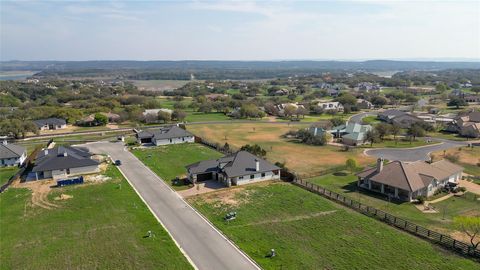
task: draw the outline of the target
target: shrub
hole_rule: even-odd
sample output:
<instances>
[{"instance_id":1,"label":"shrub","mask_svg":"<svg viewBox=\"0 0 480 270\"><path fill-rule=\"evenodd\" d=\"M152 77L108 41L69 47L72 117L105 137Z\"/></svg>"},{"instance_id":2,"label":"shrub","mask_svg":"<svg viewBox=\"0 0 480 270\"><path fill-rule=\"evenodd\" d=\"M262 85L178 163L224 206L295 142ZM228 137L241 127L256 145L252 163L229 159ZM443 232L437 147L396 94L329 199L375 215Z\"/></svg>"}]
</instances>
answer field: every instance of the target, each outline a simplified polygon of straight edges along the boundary
<instances>
[{"instance_id":1,"label":"shrub","mask_svg":"<svg viewBox=\"0 0 480 270\"><path fill-rule=\"evenodd\" d=\"M424 196L417 196L416 199L419 204L423 204L426 200L426 197Z\"/></svg>"}]
</instances>

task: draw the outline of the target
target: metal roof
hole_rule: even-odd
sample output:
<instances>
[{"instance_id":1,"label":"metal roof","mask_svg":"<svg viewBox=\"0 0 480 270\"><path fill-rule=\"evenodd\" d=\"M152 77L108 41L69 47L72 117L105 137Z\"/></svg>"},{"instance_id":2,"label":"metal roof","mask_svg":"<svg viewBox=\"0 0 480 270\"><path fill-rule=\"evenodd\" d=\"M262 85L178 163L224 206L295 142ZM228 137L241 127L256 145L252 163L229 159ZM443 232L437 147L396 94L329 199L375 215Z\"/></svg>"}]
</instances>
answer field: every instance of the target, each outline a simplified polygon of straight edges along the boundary
<instances>
[{"instance_id":1,"label":"metal roof","mask_svg":"<svg viewBox=\"0 0 480 270\"><path fill-rule=\"evenodd\" d=\"M43 171L60 170L67 169L90 166L98 165L99 163L91 159L91 155L89 152L79 148L71 147L67 147L62 146L43 150L38 153L35 161L35 165L32 170L34 172Z\"/></svg>"}]
</instances>

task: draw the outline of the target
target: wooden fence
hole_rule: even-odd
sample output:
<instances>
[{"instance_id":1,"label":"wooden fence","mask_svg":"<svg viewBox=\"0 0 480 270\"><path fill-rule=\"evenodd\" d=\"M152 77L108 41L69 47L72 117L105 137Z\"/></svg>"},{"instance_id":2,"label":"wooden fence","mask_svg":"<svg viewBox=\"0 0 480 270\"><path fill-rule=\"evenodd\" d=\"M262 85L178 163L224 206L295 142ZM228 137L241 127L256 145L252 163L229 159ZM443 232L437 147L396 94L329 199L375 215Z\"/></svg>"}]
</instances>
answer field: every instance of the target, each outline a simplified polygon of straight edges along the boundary
<instances>
[{"instance_id":1,"label":"wooden fence","mask_svg":"<svg viewBox=\"0 0 480 270\"><path fill-rule=\"evenodd\" d=\"M454 239L449 236L433 231L404 219L397 217L386 212L364 204L354 200L310 182L296 178L293 181L294 184L314 193L321 195L331 200L355 210L370 217L375 218L385 223L410 233L414 235L431 241L446 248L454 251L461 255L468 256L480 261L480 249L475 249L470 245Z\"/></svg>"}]
</instances>

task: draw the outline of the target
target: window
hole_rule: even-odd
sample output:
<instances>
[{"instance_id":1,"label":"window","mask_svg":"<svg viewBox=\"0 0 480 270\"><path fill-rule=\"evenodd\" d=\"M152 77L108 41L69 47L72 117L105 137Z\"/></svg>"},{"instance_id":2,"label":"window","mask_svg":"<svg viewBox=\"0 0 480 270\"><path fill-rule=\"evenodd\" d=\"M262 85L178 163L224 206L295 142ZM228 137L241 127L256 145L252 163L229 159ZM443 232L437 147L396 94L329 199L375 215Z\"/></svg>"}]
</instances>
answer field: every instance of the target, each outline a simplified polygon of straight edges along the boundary
<instances>
[{"instance_id":1,"label":"window","mask_svg":"<svg viewBox=\"0 0 480 270\"><path fill-rule=\"evenodd\" d=\"M278 175L279 174L279 170L275 170L274 173L274 175Z\"/></svg>"},{"instance_id":2,"label":"window","mask_svg":"<svg viewBox=\"0 0 480 270\"><path fill-rule=\"evenodd\" d=\"M264 178L266 174L265 173L261 173L261 177Z\"/></svg>"},{"instance_id":3,"label":"window","mask_svg":"<svg viewBox=\"0 0 480 270\"><path fill-rule=\"evenodd\" d=\"M250 175L250 179L254 179L255 175Z\"/></svg>"},{"instance_id":4,"label":"window","mask_svg":"<svg viewBox=\"0 0 480 270\"><path fill-rule=\"evenodd\" d=\"M241 176L237 178L239 179L240 180L241 180L245 177Z\"/></svg>"}]
</instances>

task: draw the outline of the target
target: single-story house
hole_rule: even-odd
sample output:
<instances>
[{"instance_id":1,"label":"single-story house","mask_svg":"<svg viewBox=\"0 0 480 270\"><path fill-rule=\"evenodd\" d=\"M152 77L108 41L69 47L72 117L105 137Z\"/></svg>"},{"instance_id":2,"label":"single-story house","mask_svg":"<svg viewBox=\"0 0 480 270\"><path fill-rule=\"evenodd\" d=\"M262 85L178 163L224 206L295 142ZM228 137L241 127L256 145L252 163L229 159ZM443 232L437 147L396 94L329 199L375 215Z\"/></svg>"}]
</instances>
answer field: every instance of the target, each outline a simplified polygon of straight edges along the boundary
<instances>
[{"instance_id":1,"label":"single-story house","mask_svg":"<svg viewBox=\"0 0 480 270\"><path fill-rule=\"evenodd\" d=\"M376 91L380 90L380 86L378 84L369 82L362 82L358 84L357 83L357 87L358 91L367 92L372 91Z\"/></svg>"},{"instance_id":2,"label":"single-story house","mask_svg":"<svg viewBox=\"0 0 480 270\"><path fill-rule=\"evenodd\" d=\"M462 98L468 103L480 103L480 95L466 95Z\"/></svg>"},{"instance_id":3,"label":"single-story house","mask_svg":"<svg viewBox=\"0 0 480 270\"><path fill-rule=\"evenodd\" d=\"M98 124L96 120L95 122L95 114L91 114L76 122L77 125L88 126L97 126L99 123ZM109 123L115 122L119 122L121 118L119 114L101 112L100 114L106 116Z\"/></svg>"},{"instance_id":4,"label":"single-story house","mask_svg":"<svg viewBox=\"0 0 480 270\"><path fill-rule=\"evenodd\" d=\"M357 174L358 178L357 186L392 197L404 201L411 201L420 196L428 197L433 195L437 189L444 187L449 182L457 183L461 176L463 171L462 167L445 160L429 163L422 161L418 161L410 163L399 161L394 161L384 165L384 159L378 159L376 167L372 168L368 168Z\"/></svg>"},{"instance_id":5,"label":"single-story house","mask_svg":"<svg viewBox=\"0 0 480 270\"><path fill-rule=\"evenodd\" d=\"M240 185L268 180L280 179L280 168L246 151L240 151L233 154L227 155L219 159L202 161L186 166L189 181L193 183L209 180L215 180L224 184L227 186L236 185Z\"/></svg>"},{"instance_id":6,"label":"single-story house","mask_svg":"<svg viewBox=\"0 0 480 270\"><path fill-rule=\"evenodd\" d=\"M278 116L282 117L285 116L285 109L288 107L292 107L296 109L301 108L305 109L306 108L302 105L297 103L281 103L283 104L279 104L275 105L275 109Z\"/></svg>"},{"instance_id":7,"label":"single-story house","mask_svg":"<svg viewBox=\"0 0 480 270\"><path fill-rule=\"evenodd\" d=\"M99 172L99 162L91 159L91 155L89 152L79 148L73 147L67 147L61 146L50 149L45 149L39 152L36 157L34 166L32 170L37 180L42 179L47 179L51 178L56 179L66 178L72 176Z\"/></svg>"},{"instance_id":8,"label":"single-story house","mask_svg":"<svg viewBox=\"0 0 480 270\"><path fill-rule=\"evenodd\" d=\"M194 143L194 135L191 133L177 126L169 126L167 127L162 127L158 129L154 130L148 130L137 132L136 136L138 143L145 145L152 144L157 146L160 145L176 144L183 143Z\"/></svg>"},{"instance_id":9,"label":"single-story house","mask_svg":"<svg viewBox=\"0 0 480 270\"><path fill-rule=\"evenodd\" d=\"M337 102L319 102L318 101L317 106L321 108L325 111L333 111L331 110L339 111L343 111L344 109L343 105L341 103Z\"/></svg>"},{"instance_id":10,"label":"single-story house","mask_svg":"<svg viewBox=\"0 0 480 270\"><path fill-rule=\"evenodd\" d=\"M364 125L357 123L352 122L348 122L346 125L342 125L334 127L329 131L335 138L341 138L343 143L349 145L355 146L360 145L365 143L366 135L367 132L373 129L371 125Z\"/></svg>"},{"instance_id":11,"label":"single-story house","mask_svg":"<svg viewBox=\"0 0 480 270\"><path fill-rule=\"evenodd\" d=\"M413 114L409 113L404 113L404 114L394 117L391 121L392 124L395 124L401 127L402 128L409 128L412 124L417 123L424 122L423 119L420 118Z\"/></svg>"},{"instance_id":12,"label":"single-story house","mask_svg":"<svg viewBox=\"0 0 480 270\"><path fill-rule=\"evenodd\" d=\"M480 111L471 111L471 112L464 114L459 115L455 118L453 123L451 123L447 126L446 130L452 132L457 132L461 135L466 137L479 138L480 136Z\"/></svg>"},{"instance_id":13,"label":"single-story house","mask_svg":"<svg viewBox=\"0 0 480 270\"><path fill-rule=\"evenodd\" d=\"M372 103L370 101L363 99L357 99L357 105L356 105L358 109L372 109L374 107Z\"/></svg>"},{"instance_id":14,"label":"single-story house","mask_svg":"<svg viewBox=\"0 0 480 270\"><path fill-rule=\"evenodd\" d=\"M390 110L386 110L378 113L377 118L380 120L390 123L393 118L397 116L405 114L405 112L399 110L391 109Z\"/></svg>"},{"instance_id":15,"label":"single-story house","mask_svg":"<svg viewBox=\"0 0 480 270\"><path fill-rule=\"evenodd\" d=\"M0 167L11 166L22 166L27 156L27 153L25 148L21 146L13 144L9 144L5 139L0 145Z\"/></svg>"},{"instance_id":16,"label":"single-story house","mask_svg":"<svg viewBox=\"0 0 480 270\"><path fill-rule=\"evenodd\" d=\"M48 118L46 119L41 119L35 120L33 121L36 126L37 126L39 130L53 130L62 129L66 128L67 124L65 119L55 118Z\"/></svg>"}]
</instances>

